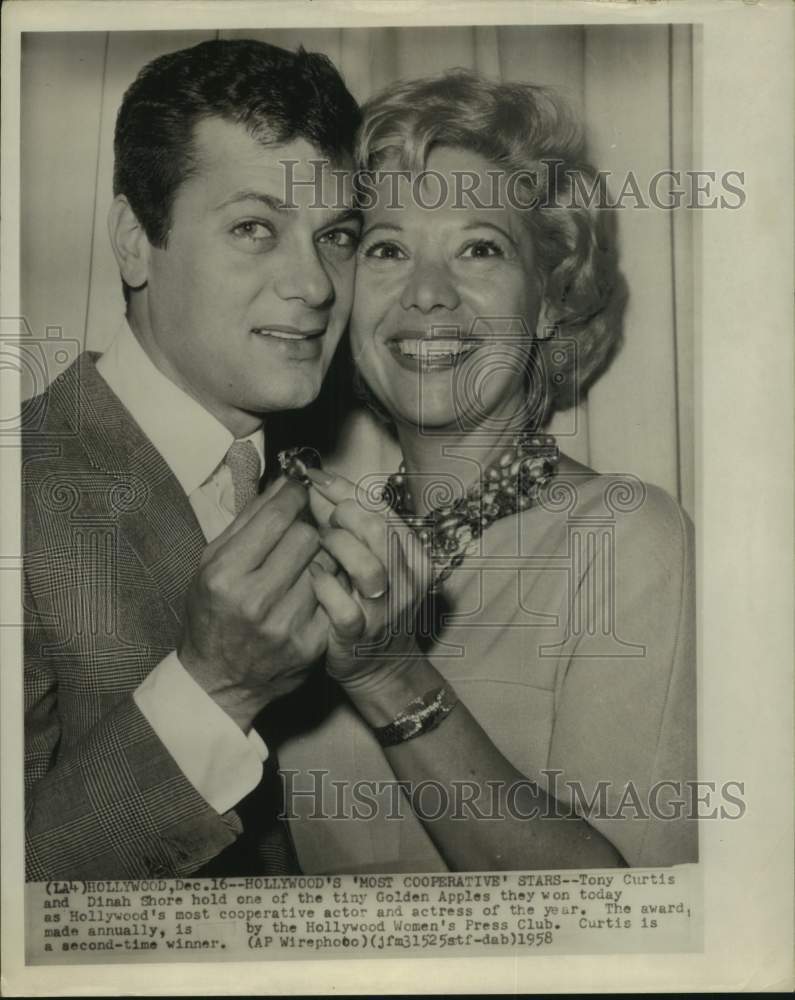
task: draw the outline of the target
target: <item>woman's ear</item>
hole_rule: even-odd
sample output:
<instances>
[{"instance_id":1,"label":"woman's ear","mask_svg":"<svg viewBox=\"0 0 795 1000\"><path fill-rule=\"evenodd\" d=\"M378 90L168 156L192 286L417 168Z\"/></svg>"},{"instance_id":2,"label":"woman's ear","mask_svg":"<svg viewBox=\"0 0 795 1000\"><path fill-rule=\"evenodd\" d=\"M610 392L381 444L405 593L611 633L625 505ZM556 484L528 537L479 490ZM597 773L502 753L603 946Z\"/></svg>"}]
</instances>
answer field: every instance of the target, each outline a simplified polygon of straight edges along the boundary
<instances>
[{"instance_id":1,"label":"woman's ear","mask_svg":"<svg viewBox=\"0 0 795 1000\"><path fill-rule=\"evenodd\" d=\"M139 288L146 284L148 277L150 244L142 227L125 196L119 194L114 200L109 211L108 222L109 236L122 278L126 284L132 288Z\"/></svg>"},{"instance_id":2,"label":"woman's ear","mask_svg":"<svg viewBox=\"0 0 795 1000\"><path fill-rule=\"evenodd\" d=\"M558 331L558 326L549 309L547 299L543 297L536 325L535 338L538 340L546 340L550 339L556 335Z\"/></svg>"}]
</instances>

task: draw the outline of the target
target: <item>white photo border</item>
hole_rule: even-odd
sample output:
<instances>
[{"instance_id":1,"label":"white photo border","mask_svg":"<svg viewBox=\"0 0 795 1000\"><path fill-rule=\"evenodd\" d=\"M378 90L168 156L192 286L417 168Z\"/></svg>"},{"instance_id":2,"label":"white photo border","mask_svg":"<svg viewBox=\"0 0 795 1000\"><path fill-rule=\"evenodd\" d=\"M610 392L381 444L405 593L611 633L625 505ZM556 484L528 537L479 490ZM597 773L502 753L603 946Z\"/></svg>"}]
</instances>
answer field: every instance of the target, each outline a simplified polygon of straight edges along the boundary
<instances>
[{"instance_id":1,"label":"white photo border","mask_svg":"<svg viewBox=\"0 0 795 1000\"><path fill-rule=\"evenodd\" d=\"M8 995L372 993L455 992L509 993L532 992L775 990L792 986L793 782L793 518L792 137L793 7L786 1L750 4L732 0L687 3L538 2L339 2L335 0L266 0L262 2L28 2L8 2L2 10L2 311L4 317L19 316L19 83L21 31L138 30L198 27L228 28L503 24L696 23L696 167L719 163L746 171L747 203L741 211L700 213L697 229L696 331L696 440L700 663L699 753L701 773L717 780L743 780L748 810L741 822L701 824L701 867L704 883L704 950L700 954L490 958L281 961L147 966L24 967L21 629L0 627L2 715L2 986ZM19 452L15 447L1 447L2 513L0 524L1 623L19 621ZM3 418L19 407L15 372L1 371Z\"/></svg>"}]
</instances>

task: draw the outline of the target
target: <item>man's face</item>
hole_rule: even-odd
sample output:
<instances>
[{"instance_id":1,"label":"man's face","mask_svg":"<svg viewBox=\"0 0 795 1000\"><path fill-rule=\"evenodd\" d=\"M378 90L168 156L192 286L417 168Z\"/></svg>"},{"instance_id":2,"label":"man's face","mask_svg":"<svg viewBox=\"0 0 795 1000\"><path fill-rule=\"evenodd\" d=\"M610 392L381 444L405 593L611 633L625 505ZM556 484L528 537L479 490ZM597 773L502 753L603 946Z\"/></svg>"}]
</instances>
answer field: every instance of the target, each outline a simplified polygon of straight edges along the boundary
<instances>
[{"instance_id":1,"label":"man's face","mask_svg":"<svg viewBox=\"0 0 795 1000\"><path fill-rule=\"evenodd\" d=\"M249 135L244 127L215 117L197 123L194 134L198 169L181 184L174 200L166 247L150 247L146 289L130 316L155 364L238 436L251 432L263 412L304 407L315 398L350 314L359 223L347 210L349 187L330 175L331 167L324 164L326 207L314 207L315 189L311 185L286 188L284 160L294 160L294 182L316 178L310 162L324 157L304 139L266 148Z\"/></svg>"}]
</instances>

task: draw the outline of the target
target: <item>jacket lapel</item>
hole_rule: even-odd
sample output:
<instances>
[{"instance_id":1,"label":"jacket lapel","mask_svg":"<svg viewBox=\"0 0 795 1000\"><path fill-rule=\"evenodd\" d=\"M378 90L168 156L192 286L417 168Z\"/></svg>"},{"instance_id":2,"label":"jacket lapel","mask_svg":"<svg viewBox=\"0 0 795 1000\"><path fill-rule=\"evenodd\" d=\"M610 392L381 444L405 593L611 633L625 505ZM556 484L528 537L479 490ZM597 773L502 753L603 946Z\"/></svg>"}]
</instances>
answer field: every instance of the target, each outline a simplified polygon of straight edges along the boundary
<instances>
[{"instance_id":1,"label":"jacket lapel","mask_svg":"<svg viewBox=\"0 0 795 1000\"><path fill-rule=\"evenodd\" d=\"M142 567L149 575L177 621L182 623L184 595L198 568L206 542L189 501L166 462L95 368L98 354L86 352L78 359L79 399L77 409L80 420L78 432L91 464L111 475L116 482L110 493L110 503L117 515L120 530Z\"/></svg>"}]
</instances>

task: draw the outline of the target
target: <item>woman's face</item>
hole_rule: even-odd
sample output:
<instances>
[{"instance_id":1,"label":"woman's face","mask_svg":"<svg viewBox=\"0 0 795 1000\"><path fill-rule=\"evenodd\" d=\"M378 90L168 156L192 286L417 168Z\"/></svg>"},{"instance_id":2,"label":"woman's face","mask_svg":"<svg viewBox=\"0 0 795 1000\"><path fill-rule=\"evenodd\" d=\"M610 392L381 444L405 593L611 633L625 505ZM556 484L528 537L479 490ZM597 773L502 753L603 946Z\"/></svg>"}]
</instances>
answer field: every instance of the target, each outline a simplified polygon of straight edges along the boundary
<instances>
[{"instance_id":1,"label":"woman's face","mask_svg":"<svg viewBox=\"0 0 795 1000\"><path fill-rule=\"evenodd\" d=\"M429 156L426 170L444 177L427 177L418 188L410 182L385 181L377 188L377 204L367 211L359 253L351 327L353 357L370 388L396 421L435 430L517 426L517 413L525 407L525 366L539 317L541 293L530 236L517 208L507 206L505 197L493 196L495 166L474 152L439 146ZM387 161L381 171L394 168Z\"/></svg>"}]
</instances>

